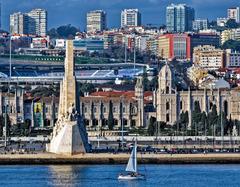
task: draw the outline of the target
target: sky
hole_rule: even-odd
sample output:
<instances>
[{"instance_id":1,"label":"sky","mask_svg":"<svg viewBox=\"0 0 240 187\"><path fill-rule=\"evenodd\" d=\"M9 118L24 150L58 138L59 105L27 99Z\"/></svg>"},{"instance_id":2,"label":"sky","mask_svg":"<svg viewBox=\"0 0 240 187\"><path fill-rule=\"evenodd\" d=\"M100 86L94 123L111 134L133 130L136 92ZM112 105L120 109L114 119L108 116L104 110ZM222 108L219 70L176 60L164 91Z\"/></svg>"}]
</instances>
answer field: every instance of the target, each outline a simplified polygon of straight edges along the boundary
<instances>
[{"instance_id":1,"label":"sky","mask_svg":"<svg viewBox=\"0 0 240 187\"><path fill-rule=\"evenodd\" d=\"M240 6L240 0L172 0L0 0L2 7L2 25L3 29L8 30L9 26L9 15L14 12L27 12L34 8L45 8L48 12L48 29L62 25L71 24L77 27L82 31L85 30L86 20L86 13L91 10L101 9L107 12L107 23L109 28L116 27L120 27L120 13L122 9L127 8L138 8L142 15L142 24L149 24L158 25L165 24L165 10L166 6L172 3L185 3L194 8L196 13L196 18L207 18L210 20L216 19L218 17L226 17L227 12L227 8L236 6Z\"/></svg>"}]
</instances>

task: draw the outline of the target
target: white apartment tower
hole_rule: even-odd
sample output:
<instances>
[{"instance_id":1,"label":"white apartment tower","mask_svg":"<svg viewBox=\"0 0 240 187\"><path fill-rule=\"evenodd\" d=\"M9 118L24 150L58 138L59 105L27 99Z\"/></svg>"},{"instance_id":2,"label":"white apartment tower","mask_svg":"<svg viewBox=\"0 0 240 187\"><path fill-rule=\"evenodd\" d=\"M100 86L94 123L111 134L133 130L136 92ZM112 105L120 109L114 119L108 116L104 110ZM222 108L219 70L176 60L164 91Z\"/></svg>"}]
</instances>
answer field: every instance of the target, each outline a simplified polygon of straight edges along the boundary
<instances>
[{"instance_id":1,"label":"white apartment tower","mask_svg":"<svg viewBox=\"0 0 240 187\"><path fill-rule=\"evenodd\" d=\"M46 36L47 28L47 14L46 10L40 9L35 9L28 13L23 13L19 12L11 14L10 17L10 32L13 34L31 34L41 36Z\"/></svg>"},{"instance_id":2,"label":"white apartment tower","mask_svg":"<svg viewBox=\"0 0 240 187\"><path fill-rule=\"evenodd\" d=\"M238 23L240 23L240 7L235 7L233 8L229 8L227 13L228 15L228 19L233 19Z\"/></svg>"},{"instance_id":3,"label":"white apartment tower","mask_svg":"<svg viewBox=\"0 0 240 187\"><path fill-rule=\"evenodd\" d=\"M106 29L107 28L106 19L106 13L102 10L93 10L95 11L91 11L87 13L87 32L89 33L93 33L98 31L102 31Z\"/></svg>"},{"instance_id":4,"label":"white apartment tower","mask_svg":"<svg viewBox=\"0 0 240 187\"><path fill-rule=\"evenodd\" d=\"M10 33L13 34L27 34L28 32L28 18L26 14L19 12L15 13L14 13L10 15Z\"/></svg>"},{"instance_id":5,"label":"white apartment tower","mask_svg":"<svg viewBox=\"0 0 240 187\"><path fill-rule=\"evenodd\" d=\"M141 24L141 14L138 9L124 9L121 13L121 26L122 28L125 27L140 26Z\"/></svg>"},{"instance_id":6,"label":"white apartment tower","mask_svg":"<svg viewBox=\"0 0 240 187\"><path fill-rule=\"evenodd\" d=\"M29 19L29 30L30 34L35 34L41 36L46 36L47 28L47 11L42 9L34 9L28 13Z\"/></svg>"}]
</instances>

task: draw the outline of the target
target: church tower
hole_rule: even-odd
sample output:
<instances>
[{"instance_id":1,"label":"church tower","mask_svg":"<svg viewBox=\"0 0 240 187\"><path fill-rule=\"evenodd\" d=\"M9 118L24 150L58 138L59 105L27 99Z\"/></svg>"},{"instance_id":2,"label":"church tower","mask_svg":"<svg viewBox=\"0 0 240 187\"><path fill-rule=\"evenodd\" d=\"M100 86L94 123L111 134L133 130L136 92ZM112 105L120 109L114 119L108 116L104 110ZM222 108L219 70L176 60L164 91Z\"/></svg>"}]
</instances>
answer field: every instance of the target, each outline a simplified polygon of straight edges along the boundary
<instances>
[{"instance_id":1,"label":"church tower","mask_svg":"<svg viewBox=\"0 0 240 187\"><path fill-rule=\"evenodd\" d=\"M167 64L163 66L159 73L159 91L164 94L170 94L174 93L172 92L175 88L174 84L173 83L173 74L171 70L169 65Z\"/></svg>"},{"instance_id":2,"label":"church tower","mask_svg":"<svg viewBox=\"0 0 240 187\"><path fill-rule=\"evenodd\" d=\"M159 86L157 93L157 104L156 108L157 112L157 120L158 122L162 121L167 123L168 124L172 124L176 121L177 117L177 93L175 89L174 80L174 76L172 71L169 65L167 64L165 65L164 65L160 71L158 76Z\"/></svg>"}]
</instances>

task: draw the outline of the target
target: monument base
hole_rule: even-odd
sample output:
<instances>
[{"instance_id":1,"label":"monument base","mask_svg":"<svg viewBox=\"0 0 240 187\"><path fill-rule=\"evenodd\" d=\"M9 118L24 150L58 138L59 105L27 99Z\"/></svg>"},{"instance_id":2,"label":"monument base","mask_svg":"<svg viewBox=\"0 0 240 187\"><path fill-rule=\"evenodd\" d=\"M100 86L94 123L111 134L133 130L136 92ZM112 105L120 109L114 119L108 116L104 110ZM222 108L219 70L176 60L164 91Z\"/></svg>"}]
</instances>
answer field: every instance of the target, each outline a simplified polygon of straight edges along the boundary
<instances>
[{"instance_id":1,"label":"monument base","mask_svg":"<svg viewBox=\"0 0 240 187\"><path fill-rule=\"evenodd\" d=\"M55 153L56 154L69 155L82 154L86 153L89 146L88 147L88 143L85 137L87 137L83 134L84 132L79 128L81 128L77 121L71 121L67 122L63 122L64 124L56 136L52 137L51 142L48 144L47 145L46 150L47 148L47 152Z\"/></svg>"}]
</instances>

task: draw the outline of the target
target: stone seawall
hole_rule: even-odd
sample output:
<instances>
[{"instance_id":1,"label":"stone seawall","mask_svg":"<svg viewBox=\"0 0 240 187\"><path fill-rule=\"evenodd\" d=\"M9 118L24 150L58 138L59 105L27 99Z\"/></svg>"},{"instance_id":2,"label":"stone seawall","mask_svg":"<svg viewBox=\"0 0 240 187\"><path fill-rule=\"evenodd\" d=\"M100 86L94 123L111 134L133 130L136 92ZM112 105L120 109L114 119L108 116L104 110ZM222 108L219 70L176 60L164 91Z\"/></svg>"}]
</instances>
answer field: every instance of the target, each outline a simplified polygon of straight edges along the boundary
<instances>
[{"instance_id":1,"label":"stone seawall","mask_svg":"<svg viewBox=\"0 0 240 187\"><path fill-rule=\"evenodd\" d=\"M25 154L21 155L0 155L0 165L40 165L45 164L43 165L60 164L78 164L82 165L101 164L126 164L128 160L129 156L128 154L92 154L69 156L61 156L53 154ZM240 164L240 154L183 154L179 155L161 154L146 154L144 155L138 155L138 163L141 164Z\"/></svg>"}]
</instances>

